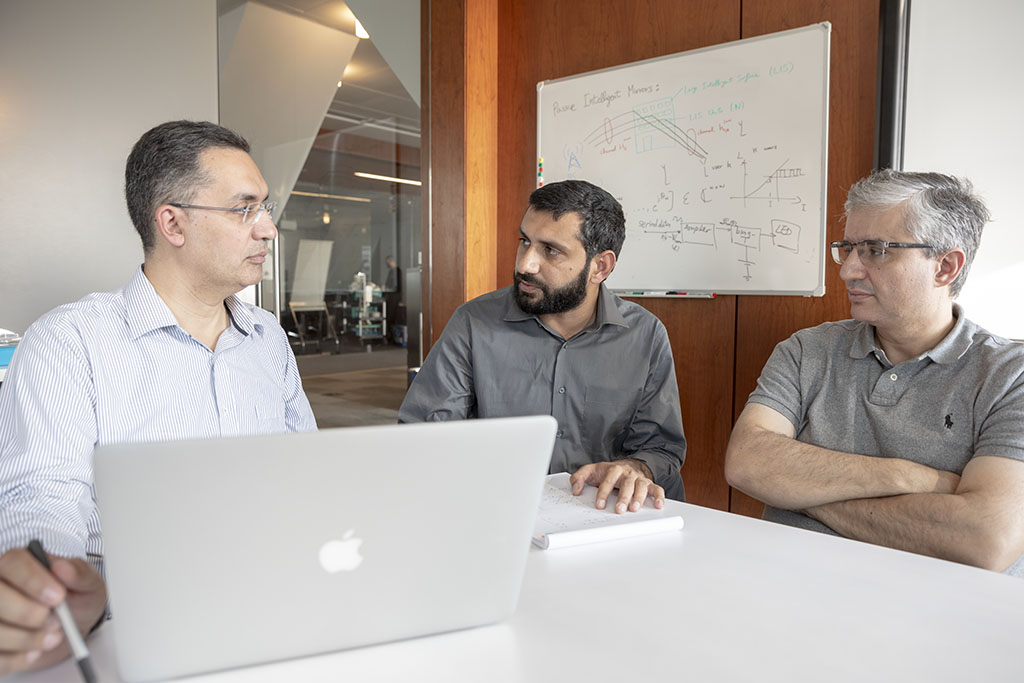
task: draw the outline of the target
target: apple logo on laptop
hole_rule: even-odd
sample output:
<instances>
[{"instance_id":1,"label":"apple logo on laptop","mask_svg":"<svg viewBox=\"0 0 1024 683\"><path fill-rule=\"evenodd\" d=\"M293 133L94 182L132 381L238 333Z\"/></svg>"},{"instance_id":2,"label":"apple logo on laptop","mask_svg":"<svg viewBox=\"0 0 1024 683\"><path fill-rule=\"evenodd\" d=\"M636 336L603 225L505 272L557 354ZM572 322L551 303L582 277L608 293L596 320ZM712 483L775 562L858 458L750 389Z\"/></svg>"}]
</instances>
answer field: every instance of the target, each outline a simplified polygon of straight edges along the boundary
<instances>
[{"instance_id":1,"label":"apple logo on laptop","mask_svg":"<svg viewBox=\"0 0 1024 683\"><path fill-rule=\"evenodd\" d=\"M336 573L340 571L353 571L364 561L358 549L362 543L362 539L354 536L354 529L349 529L340 540L331 540L323 544L319 551L319 561L324 570L330 573Z\"/></svg>"}]
</instances>

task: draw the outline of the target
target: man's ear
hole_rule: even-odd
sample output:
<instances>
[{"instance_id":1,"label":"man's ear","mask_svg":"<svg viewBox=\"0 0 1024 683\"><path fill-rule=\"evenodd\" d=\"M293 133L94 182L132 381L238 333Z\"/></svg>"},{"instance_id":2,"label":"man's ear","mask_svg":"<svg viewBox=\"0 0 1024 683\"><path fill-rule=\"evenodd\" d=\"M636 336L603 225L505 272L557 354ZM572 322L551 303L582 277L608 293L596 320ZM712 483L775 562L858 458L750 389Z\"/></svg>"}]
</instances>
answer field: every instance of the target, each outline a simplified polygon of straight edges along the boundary
<instances>
[{"instance_id":1,"label":"man's ear","mask_svg":"<svg viewBox=\"0 0 1024 683\"><path fill-rule=\"evenodd\" d=\"M613 251L606 250L592 257L591 265L590 282L594 284L600 284L608 278L614 269L616 262L616 257Z\"/></svg>"},{"instance_id":2,"label":"man's ear","mask_svg":"<svg viewBox=\"0 0 1024 683\"><path fill-rule=\"evenodd\" d=\"M165 204L157 208L155 218L156 238L165 240L176 248L184 245L185 239L183 224L187 219L184 209Z\"/></svg>"},{"instance_id":3,"label":"man's ear","mask_svg":"<svg viewBox=\"0 0 1024 683\"><path fill-rule=\"evenodd\" d=\"M942 256L937 263L935 275L935 282L937 287L944 287L950 285L959 275L962 271L966 261L965 253L960 249L953 249Z\"/></svg>"}]
</instances>

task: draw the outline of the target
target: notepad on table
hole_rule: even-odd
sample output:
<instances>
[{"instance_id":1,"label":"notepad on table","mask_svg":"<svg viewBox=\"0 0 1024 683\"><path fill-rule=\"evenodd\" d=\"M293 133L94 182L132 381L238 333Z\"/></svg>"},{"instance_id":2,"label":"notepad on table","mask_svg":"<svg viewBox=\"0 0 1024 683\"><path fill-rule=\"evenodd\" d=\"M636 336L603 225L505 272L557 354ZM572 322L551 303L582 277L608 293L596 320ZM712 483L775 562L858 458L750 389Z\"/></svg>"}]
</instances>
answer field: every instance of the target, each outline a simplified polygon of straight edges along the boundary
<instances>
[{"instance_id":1,"label":"notepad on table","mask_svg":"<svg viewBox=\"0 0 1024 683\"><path fill-rule=\"evenodd\" d=\"M588 485L578 497L572 494L569 473L548 475L533 534L533 543L541 549L552 549L679 530L683 527L684 522L681 516L652 508L650 498L639 512L614 513L615 493L609 498L606 509L600 510L595 507L597 488Z\"/></svg>"}]
</instances>

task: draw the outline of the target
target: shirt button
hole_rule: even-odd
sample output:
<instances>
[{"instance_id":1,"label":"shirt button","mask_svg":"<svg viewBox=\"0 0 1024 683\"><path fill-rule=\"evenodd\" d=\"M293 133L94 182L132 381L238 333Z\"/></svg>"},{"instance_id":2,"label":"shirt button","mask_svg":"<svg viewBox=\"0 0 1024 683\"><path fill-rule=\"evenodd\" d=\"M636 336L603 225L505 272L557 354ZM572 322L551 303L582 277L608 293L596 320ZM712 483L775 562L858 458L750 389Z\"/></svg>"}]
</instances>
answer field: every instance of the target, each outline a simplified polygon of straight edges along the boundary
<instances>
[{"instance_id":1,"label":"shirt button","mask_svg":"<svg viewBox=\"0 0 1024 683\"><path fill-rule=\"evenodd\" d=\"M898 379L898 375L894 373L890 375L890 379L893 381L895 381Z\"/></svg>"},{"instance_id":2,"label":"shirt button","mask_svg":"<svg viewBox=\"0 0 1024 683\"><path fill-rule=\"evenodd\" d=\"M556 433L556 437L560 439L563 435L563 431L562 430L558 430Z\"/></svg>"},{"instance_id":3,"label":"shirt button","mask_svg":"<svg viewBox=\"0 0 1024 683\"><path fill-rule=\"evenodd\" d=\"M564 394L565 392L566 391L564 385L563 387L559 387L558 392L560 394Z\"/></svg>"}]
</instances>

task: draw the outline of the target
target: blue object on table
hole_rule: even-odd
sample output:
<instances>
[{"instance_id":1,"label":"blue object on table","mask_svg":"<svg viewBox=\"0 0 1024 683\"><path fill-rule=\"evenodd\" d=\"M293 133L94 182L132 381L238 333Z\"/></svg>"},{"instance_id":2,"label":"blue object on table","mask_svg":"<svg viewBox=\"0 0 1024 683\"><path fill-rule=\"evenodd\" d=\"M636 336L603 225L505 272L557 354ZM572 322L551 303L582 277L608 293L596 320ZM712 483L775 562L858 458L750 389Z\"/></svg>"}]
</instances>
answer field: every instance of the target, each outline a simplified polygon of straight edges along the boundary
<instances>
[{"instance_id":1,"label":"blue object on table","mask_svg":"<svg viewBox=\"0 0 1024 683\"><path fill-rule=\"evenodd\" d=\"M12 345L8 346L0 346L0 368L7 367L14 352L16 345Z\"/></svg>"}]
</instances>

